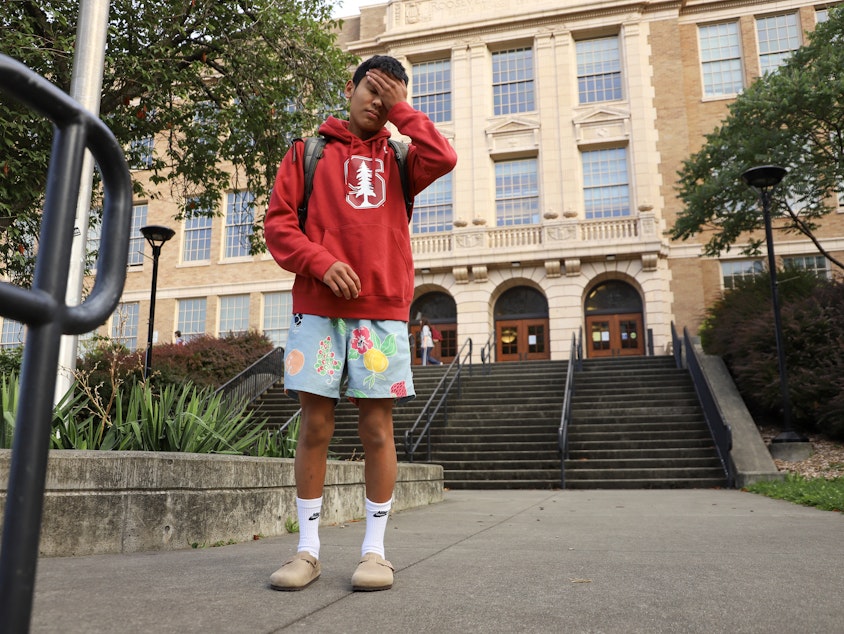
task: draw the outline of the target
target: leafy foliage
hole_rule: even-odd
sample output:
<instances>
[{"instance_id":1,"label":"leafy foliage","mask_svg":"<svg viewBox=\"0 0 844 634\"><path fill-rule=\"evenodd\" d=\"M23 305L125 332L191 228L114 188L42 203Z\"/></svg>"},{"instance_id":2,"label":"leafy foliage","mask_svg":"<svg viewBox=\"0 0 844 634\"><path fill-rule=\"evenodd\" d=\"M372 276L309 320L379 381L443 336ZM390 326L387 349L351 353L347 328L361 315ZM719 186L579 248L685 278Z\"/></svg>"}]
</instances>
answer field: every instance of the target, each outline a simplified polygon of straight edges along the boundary
<instances>
[{"instance_id":1,"label":"leafy foliage","mask_svg":"<svg viewBox=\"0 0 844 634\"><path fill-rule=\"evenodd\" d=\"M787 270L778 273L783 334L790 400L794 423L838 438L844 438L844 325L840 317L844 308L844 282L820 280L806 272ZM707 319L701 331L701 342L706 351L723 357L744 399L758 416L775 416L781 409L781 391L768 275L760 275L737 286L709 309Z\"/></svg>"},{"instance_id":2,"label":"leafy foliage","mask_svg":"<svg viewBox=\"0 0 844 634\"><path fill-rule=\"evenodd\" d=\"M55 408L51 444L53 449L159 451L256 455L266 457L289 457L295 454L298 425L283 435L266 428L266 420L256 420L254 413L245 405L226 402L210 388L200 389L190 383L167 386L157 394L149 384L135 383L125 390L118 388L116 398L118 405L114 421L102 419L93 413L84 390L72 390ZM16 376L2 376L0 380L1 413L3 426L0 435L0 448L11 447L17 408L19 384Z\"/></svg>"},{"instance_id":3,"label":"leafy foliage","mask_svg":"<svg viewBox=\"0 0 844 634\"><path fill-rule=\"evenodd\" d=\"M153 187L168 182L171 195L179 203L179 216L216 215L223 192L234 187L255 192L257 205L270 190L278 165L292 138L312 130L328 113L336 113L342 103L342 88L353 58L339 50L330 16L331 4L326 0L241 0L233 3L210 0L111 0L100 115L126 149L130 165L147 167L141 141L155 137L157 146L145 173ZM30 281L52 138L51 124L0 94L0 219L13 219L0 246L0 274L22 285ZM70 88L79 4L78 0L12 0L0 4L0 52L12 56L68 92ZM136 194L152 198L156 191L144 191L144 180L135 181ZM259 219L255 219L254 250L261 244Z\"/></svg>"},{"instance_id":4,"label":"leafy foliage","mask_svg":"<svg viewBox=\"0 0 844 634\"><path fill-rule=\"evenodd\" d=\"M731 104L728 116L721 126L706 137L705 145L684 163L679 173L678 195L685 205L670 233L673 240L686 240L703 231L709 231L703 253L712 257L728 250L743 237L748 240L742 251L749 254L758 252L762 240L747 234L763 226L757 195L742 182L741 174L752 166L770 164L784 166L789 172L775 192L772 214L783 218L781 230L805 235L838 266L844 268L844 264L830 257L815 238L818 220L830 212L835 194L844 182L844 105L844 11L832 8L828 21L817 26L807 45L799 49L776 71L760 77Z\"/></svg>"},{"instance_id":5,"label":"leafy foliage","mask_svg":"<svg viewBox=\"0 0 844 634\"><path fill-rule=\"evenodd\" d=\"M17 346L10 348L4 348L0 349L0 375L13 374L19 373L23 354L23 346Z\"/></svg>"},{"instance_id":6,"label":"leafy foliage","mask_svg":"<svg viewBox=\"0 0 844 634\"><path fill-rule=\"evenodd\" d=\"M844 478L830 479L819 478L809 479L799 475L787 474L783 481L772 481L755 483L746 489L750 492L760 494L768 497L790 501L802 505L815 507L824 510L844 512Z\"/></svg>"}]
</instances>

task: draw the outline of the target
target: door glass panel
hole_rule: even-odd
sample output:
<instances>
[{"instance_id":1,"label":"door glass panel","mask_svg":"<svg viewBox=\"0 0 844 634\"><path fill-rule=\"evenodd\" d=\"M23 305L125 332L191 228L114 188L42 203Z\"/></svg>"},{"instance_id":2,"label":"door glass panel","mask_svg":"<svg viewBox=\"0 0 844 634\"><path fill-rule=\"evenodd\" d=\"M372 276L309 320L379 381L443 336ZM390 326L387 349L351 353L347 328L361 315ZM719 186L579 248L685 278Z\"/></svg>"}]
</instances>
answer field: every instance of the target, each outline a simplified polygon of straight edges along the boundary
<instances>
[{"instance_id":1,"label":"door glass panel","mask_svg":"<svg viewBox=\"0 0 844 634\"><path fill-rule=\"evenodd\" d=\"M621 347L623 349L637 349L639 346L638 325L636 320L622 320L620 323Z\"/></svg>"},{"instance_id":2,"label":"door glass panel","mask_svg":"<svg viewBox=\"0 0 844 634\"><path fill-rule=\"evenodd\" d=\"M529 353L545 353L545 329L543 325L530 325L528 328L528 349Z\"/></svg>"},{"instance_id":3,"label":"door glass panel","mask_svg":"<svg viewBox=\"0 0 844 634\"><path fill-rule=\"evenodd\" d=\"M591 334L592 350L610 350L610 325L609 321L594 321L591 325Z\"/></svg>"},{"instance_id":4,"label":"door glass panel","mask_svg":"<svg viewBox=\"0 0 844 634\"><path fill-rule=\"evenodd\" d=\"M502 354L508 355L509 354L518 354L518 330L514 327L504 327L501 331L501 346Z\"/></svg>"}]
</instances>

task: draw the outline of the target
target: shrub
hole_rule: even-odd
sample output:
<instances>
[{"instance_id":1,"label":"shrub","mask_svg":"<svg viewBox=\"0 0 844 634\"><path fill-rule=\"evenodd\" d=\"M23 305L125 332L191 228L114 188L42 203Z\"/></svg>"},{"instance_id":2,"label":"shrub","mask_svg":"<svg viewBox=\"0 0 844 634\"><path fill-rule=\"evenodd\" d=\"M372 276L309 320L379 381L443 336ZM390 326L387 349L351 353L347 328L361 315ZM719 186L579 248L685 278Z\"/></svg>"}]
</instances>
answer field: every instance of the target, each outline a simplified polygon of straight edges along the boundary
<instances>
[{"instance_id":1,"label":"shrub","mask_svg":"<svg viewBox=\"0 0 844 634\"><path fill-rule=\"evenodd\" d=\"M22 360L23 350L23 345L10 348L4 348L0 349L0 375L18 374L19 373Z\"/></svg>"},{"instance_id":2,"label":"shrub","mask_svg":"<svg viewBox=\"0 0 844 634\"><path fill-rule=\"evenodd\" d=\"M796 425L844 439L844 323L840 318L844 305L844 282L821 280L807 271L786 270L778 274L783 337L793 421ZM750 408L758 416L776 416L781 410L780 379L768 276L758 276L751 280L741 283L710 308L700 336L706 353L720 355L728 366L739 390Z\"/></svg>"},{"instance_id":3,"label":"shrub","mask_svg":"<svg viewBox=\"0 0 844 634\"><path fill-rule=\"evenodd\" d=\"M156 384L178 384L188 380L199 386L208 386L219 387L255 362L274 348L273 344L264 334L255 332L248 332L244 334L230 335L219 338L203 335L192 339L184 344L167 344L153 347L153 368Z\"/></svg>"}]
</instances>

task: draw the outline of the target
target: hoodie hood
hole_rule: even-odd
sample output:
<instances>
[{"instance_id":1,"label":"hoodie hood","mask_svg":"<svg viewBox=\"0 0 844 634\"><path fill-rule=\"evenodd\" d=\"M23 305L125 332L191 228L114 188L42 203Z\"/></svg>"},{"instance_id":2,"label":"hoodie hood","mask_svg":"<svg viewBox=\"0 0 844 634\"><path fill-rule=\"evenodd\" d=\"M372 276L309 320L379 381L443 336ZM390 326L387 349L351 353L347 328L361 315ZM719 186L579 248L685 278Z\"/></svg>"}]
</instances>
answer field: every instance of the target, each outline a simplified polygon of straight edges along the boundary
<instances>
[{"instance_id":1,"label":"hoodie hood","mask_svg":"<svg viewBox=\"0 0 844 634\"><path fill-rule=\"evenodd\" d=\"M347 149L347 157L357 154L374 158L385 155L388 148L388 139L392 136L386 127L382 128L371 137L365 140L350 132L348 121L331 116L319 127L319 134L329 139L335 139L341 141Z\"/></svg>"}]
</instances>

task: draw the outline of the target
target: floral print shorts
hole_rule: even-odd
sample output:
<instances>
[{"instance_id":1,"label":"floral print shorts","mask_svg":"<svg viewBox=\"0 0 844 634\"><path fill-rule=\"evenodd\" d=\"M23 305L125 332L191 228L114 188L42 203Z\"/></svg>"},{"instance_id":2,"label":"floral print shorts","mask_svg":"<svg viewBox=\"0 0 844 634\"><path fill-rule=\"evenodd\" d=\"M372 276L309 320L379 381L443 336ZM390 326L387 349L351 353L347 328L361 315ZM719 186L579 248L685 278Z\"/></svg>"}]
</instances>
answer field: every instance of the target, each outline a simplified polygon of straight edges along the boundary
<instances>
[{"instance_id":1,"label":"floral print shorts","mask_svg":"<svg viewBox=\"0 0 844 634\"><path fill-rule=\"evenodd\" d=\"M286 393L296 399L300 391L339 399L344 378L348 377L344 395L354 402L361 398L395 398L399 403L412 399L415 395L412 379L407 323L402 321L332 318L303 314L293 314L285 352L284 384Z\"/></svg>"}]
</instances>

